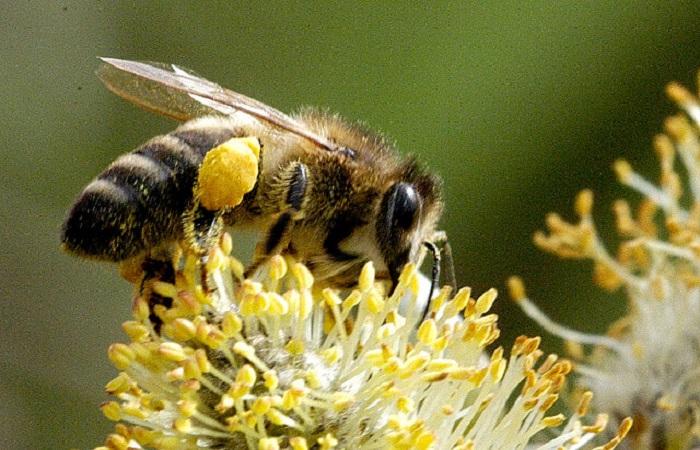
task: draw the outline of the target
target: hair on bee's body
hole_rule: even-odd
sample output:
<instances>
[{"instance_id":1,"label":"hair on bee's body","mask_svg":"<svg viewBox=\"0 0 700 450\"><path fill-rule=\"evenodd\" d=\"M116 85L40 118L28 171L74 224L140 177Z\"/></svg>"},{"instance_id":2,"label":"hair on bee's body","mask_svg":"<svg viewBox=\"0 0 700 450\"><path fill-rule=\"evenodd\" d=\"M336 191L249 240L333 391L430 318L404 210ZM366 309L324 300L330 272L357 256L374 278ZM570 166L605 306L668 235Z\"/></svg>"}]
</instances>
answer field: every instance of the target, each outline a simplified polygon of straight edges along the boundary
<instances>
[{"instance_id":1,"label":"hair on bee's body","mask_svg":"<svg viewBox=\"0 0 700 450\"><path fill-rule=\"evenodd\" d=\"M308 108L293 116L287 116L263 104L181 71L166 72L153 65L117 60L104 60L112 66L101 76L111 90L150 109L176 116L190 104L172 107L151 96L152 90L129 84L137 75L139 83L168 90L168 94L186 92L190 101L226 115L211 115L190 120L172 132L152 139L135 150L120 157L92 181L77 198L64 224L62 239L64 248L80 256L117 261L145 254L186 237L182 219L198 202L194 193L199 167L208 151L234 137L256 137L261 145L258 179L253 190L244 196L242 203L222 214L224 223L235 228L250 228L263 232L264 236L257 247L251 271L275 253L290 253L306 263L316 278L339 288L355 284L362 267L367 261L373 260L379 274L396 281L403 264L417 260L422 243L432 239L442 208L439 178L423 169L414 159L401 156L383 136L323 111Z\"/></svg>"}]
</instances>

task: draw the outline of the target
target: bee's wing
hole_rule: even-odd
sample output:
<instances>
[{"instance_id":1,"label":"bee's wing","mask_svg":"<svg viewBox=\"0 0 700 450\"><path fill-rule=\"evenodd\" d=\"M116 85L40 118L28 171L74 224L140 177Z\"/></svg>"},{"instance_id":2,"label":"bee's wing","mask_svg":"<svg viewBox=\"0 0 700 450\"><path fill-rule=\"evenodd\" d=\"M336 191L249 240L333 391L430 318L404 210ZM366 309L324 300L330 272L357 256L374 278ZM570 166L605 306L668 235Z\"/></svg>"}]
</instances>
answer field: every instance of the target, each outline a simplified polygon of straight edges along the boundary
<instances>
[{"instance_id":1,"label":"bee's wing","mask_svg":"<svg viewBox=\"0 0 700 450\"><path fill-rule=\"evenodd\" d=\"M103 64L97 69L97 75L110 91L150 111L156 112L180 120L184 120L203 115L215 113L231 114L240 111L305 138L325 149L333 151L340 149L336 144L310 130L301 122L261 102L236 92L224 88L177 66L158 63L148 63L110 58L101 58Z\"/></svg>"}]
</instances>

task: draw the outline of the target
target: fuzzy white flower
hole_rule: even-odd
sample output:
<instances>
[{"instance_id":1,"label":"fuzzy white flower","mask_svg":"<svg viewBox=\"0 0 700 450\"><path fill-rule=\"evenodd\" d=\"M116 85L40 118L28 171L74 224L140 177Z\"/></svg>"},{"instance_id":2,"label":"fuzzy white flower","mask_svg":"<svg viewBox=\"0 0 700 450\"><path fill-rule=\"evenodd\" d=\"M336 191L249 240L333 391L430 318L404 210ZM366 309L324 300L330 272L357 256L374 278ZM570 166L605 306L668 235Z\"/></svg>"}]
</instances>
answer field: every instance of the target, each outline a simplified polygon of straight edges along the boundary
<instances>
[{"instance_id":1,"label":"fuzzy white flower","mask_svg":"<svg viewBox=\"0 0 700 450\"><path fill-rule=\"evenodd\" d=\"M121 373L107 385L107 391L118 399L102 405L105 416L119 422L103 448L216 449L522 449L539 440L542 449L582 448L605 427L606 417L602 415L591 425L581 424L591 395L585 394L578 409L568 419L561 415L545 415L555 402L572 366L553 355L542 359L538 338L518 338L508 357L500 347L484 359L484 349L498 337L497 316L488 312L497 294L492 289L475 299L463 288L452 299L444 288L432 303L426 319L416 301L418 282L415 268L408 264L393 295L387 298L380 283L375 282L373 265L365 265L356 289L345 295L315 286L311 273L301 264L276 255L250 279L242 278L242 265L230 255L232 238L226 234L200 270L196 256L180 251L172 263L174 283L152 278L137 290L133 319L123 325L132 342L111 345L108 356ZM399 312L400 298L410 299ZM630 426L628 421L618 433L622 436ZM549 428L549 441L539 432Z\"/></svg>"},{"instance_id":2,"label":"fuzzy white flower","mask_svg":"<svg viewBox=\"0 0 700 450\"><path fill-rule=\"evenodd\" d=\"M600 240L591 216L592 198L590 191L581 192L574 207L581 220L575 224L566 223L554 213L546 219L550 234L538 233L534 241L544 249L564 257L592 259L595 264L595 280L607 289L624 288L629 300L629 314L614 324L606 336L587 335L553 323L527 298L519 280L511 280L512 293L525 312L550 331L568 340L581 361L577 368L580 384L595 393L594 409L611 412L613 419L634 416L635 424L625 445L635 449L689 449L700 445L700 158L700 106L698 98L677 84L670 84L667 89L668 95L684 109L686 114L669 118L665 125L666 133L657 136L654 142L661 169L659 184L654 184L635 172L626 161L616 161L615 170L621 182L642 194L643 198L635 215L627 202L620 200L614 206L618 230L623 240L615 258L607 251ZM594 350L586 356L579 344L593 344Z\"/></svg>"}]
</instances>

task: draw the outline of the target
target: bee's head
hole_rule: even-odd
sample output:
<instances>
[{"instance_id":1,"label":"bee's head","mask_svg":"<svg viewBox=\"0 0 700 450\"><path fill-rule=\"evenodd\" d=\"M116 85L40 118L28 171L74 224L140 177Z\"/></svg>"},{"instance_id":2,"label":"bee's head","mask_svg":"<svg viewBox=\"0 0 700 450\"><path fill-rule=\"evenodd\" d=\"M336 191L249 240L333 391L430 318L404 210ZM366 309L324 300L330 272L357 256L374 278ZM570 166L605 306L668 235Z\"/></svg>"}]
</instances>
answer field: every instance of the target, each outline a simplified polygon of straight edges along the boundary
<instances>
[{"instance_id":1,"label":"bee's head","mask_svg":"<svg viewBox=\"0 0 700 450\"><path fill-rule=\"evenodd\" d=\"M382 197L376 221L376 233L378 244L390 277L395 287L402 268L408 262L417 262L419 251L424 242L430 240L434 234L437 222L442 211L442 203L440 197L440 181L437 177L422 170L413 160L409 160L402 168L400 181L394 182L385 192Z\"/></svg>"}]
</instances>

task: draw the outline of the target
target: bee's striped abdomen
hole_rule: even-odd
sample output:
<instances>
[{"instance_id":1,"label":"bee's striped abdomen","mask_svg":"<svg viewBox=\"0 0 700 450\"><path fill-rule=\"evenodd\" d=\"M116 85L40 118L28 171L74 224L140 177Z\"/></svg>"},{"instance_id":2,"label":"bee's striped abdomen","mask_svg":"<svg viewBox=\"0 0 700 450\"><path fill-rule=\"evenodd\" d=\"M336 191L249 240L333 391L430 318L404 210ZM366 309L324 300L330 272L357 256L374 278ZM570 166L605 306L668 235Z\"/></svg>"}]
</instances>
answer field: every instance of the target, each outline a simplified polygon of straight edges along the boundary
<instances>
[{"instance_id":1,"label":"bee's striped abdomen","mask_svg":"<svg viewBox=\"0 0 700 450\"><path fill-rule=\"evenodd\" d=\"M217 127L205 126L199 128L190 124L167 135L157 137L128 154L123 155L116 160L83 190L74 203L63 226L62 241L66 250L85 256L117 261L136 255L163 242L177 238L181 232L181 215L191 203L193 190L198 168L205 154L212 148L236 135L234 128L222 126Z\"/></svg>"}]
</instances>

